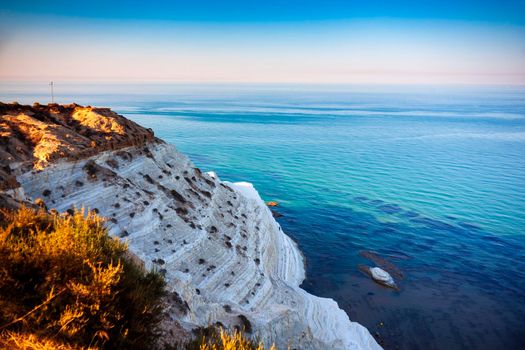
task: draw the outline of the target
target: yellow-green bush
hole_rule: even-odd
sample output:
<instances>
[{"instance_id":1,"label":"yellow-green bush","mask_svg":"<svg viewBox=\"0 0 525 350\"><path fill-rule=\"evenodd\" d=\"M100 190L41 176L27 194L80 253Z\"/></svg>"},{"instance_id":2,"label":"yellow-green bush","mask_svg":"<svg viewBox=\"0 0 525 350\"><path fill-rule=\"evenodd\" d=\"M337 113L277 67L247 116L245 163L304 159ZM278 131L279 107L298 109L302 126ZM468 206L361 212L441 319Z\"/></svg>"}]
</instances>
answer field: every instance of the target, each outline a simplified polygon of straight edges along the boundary
<instances>
[{"instance_id":1,"label":"yellow-green bush","mask_svg":"<svg viewBox=\"0 0 525 350\"><path fill-rule=\"evenodd\" d=\"M18 339L21 344L44 339L41 344L56 342L65 348L124 349L152 349L157 333L156 328L160 320L161 306L164 284L162 277L155 273L143 271L125 257L126 245L110 237L102 220L93 213L76 212L69 216L50 215L46 211L23 208L15 212L2 212L0 232L0 346L11 344ZM20 344L19 349L48 349L45 347L25 347Z\"/></svg>"},{"instance_id":2,"label":"yellow-green bush","mask_svg":"<svg viewBox=\"0 0 525 350\"><path fill-rule=\"evenodd\" d=\"M263 343L258 341L254 341L247 337L241 332L235 329L232 334L222 329L218 330L214 327L207 327L209 328L201 329L201 331L194 340L186 345L185 349L188 350L264 350L265 348ZM271 346L269 350L277 350L275 346Z\"/></svg>"}]
</instances>

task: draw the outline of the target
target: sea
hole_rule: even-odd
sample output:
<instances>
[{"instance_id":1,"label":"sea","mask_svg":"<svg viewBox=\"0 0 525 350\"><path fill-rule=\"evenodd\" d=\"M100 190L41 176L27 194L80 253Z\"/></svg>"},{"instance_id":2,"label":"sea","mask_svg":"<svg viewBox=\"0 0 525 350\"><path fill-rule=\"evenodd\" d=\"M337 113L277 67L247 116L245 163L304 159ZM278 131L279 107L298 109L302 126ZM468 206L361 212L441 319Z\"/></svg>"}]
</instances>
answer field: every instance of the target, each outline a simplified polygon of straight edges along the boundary
<instances>
[{"instance_id":1,"label":"sea","mask_svg":"<svg viewBox=\"0 0 525 350\"><path fill-rule=\"evenodd\" d=\"M252 182L264 200L279 202L275 210L283 230L297 242L305 257L307 277L301 286L313 294L334 299L350 318L366 326L385 349L525 349L525 86L458 86L210 84L54 82L54 98L56 102L108 107L146 127L153 129L157 136L174 145L204 171L215 171L222 180ZM0 100L4 102L48 103L51 98L48 82L0 82ZM399 290L390 289L373 282L364 271L364 266L382 266L393 273Z\"/></svg>"}]
</instances>

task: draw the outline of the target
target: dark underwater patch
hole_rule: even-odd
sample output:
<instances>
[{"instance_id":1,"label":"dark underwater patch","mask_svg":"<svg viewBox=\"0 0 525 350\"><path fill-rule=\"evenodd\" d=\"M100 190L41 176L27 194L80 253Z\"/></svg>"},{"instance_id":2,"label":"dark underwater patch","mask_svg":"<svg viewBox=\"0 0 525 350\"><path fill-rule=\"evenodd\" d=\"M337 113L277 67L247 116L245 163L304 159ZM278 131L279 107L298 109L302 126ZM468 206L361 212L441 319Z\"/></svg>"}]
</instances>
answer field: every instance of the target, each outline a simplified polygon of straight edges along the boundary
<instances>
[{"instance_id":1,"label":"dark underwater patch","mask_svg":"<svg viewBox=\"0 0 525 350\"><path fill-rule=\"evenodd\" d=\"M384 254L383 255L391 259L402 260L408 260L412 258L408 255L400 251L394 250L384 250Z\"/></svg>"},{"instance_id":2,"label":"dark underwater patch","mask_svg":"<svg viewBox=\"0 0 525 350\"><path fill-rule=\"evenodd\" d=\"M400 215L406 218L414 218L420 216L420 214L416 212L411 210L406 210L408 211L405 211Z\"/></svg>"},{"instance_id":3,"label":"dark underwater patch","mask_svg":"<svg viewBox=\"0 0 525 350\"><path fill-rule=\"evenodd\" d=\"M381 225L381 226L374 230L374 234L378 234L382 235L389 234L394 234L400 232L393 226L385 225Z\"/></svg>"},{"instance_id":4,"label":"dark underwater patch","mask_svg":"<svg viewBox=\"0 0 525 350\"><path fill-rule=\"evenodd\" d=\"M394 214L398 213L402 211L402 208L396 204L385 204L378 207L382 212L389 214Z\"/></svg>"},{"instance_id":5,"label":"dark underwater patch","mask_svg":"<svg viewBox=\"0 0 525 350\"><path fill-rule=\"evenodd\" d=\"M418 224L424 225L430 228L441 230L446 230L451 231L456 229L456 227L455 226L450 224L443 221L438 220L426 217L418 217L410 219L411 222Z\"/></svg>"}]
</instances>

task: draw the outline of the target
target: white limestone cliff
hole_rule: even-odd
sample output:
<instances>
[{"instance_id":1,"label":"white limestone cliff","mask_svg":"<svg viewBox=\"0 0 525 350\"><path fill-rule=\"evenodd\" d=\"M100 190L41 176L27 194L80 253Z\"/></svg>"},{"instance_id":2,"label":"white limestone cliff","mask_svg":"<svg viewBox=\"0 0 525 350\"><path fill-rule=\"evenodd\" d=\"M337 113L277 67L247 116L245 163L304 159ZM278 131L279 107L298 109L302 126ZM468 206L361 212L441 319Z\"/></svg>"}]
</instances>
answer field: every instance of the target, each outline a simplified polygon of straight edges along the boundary
<instances>
[{"instance_id":1,"label":"white limestone cliff","mask_svg":"<svg viewBox=\"0 0 525 350\"><path fill-rule=\"evenodd\" d=\"M81 160L58 161L40 170L33 170L16 175L21 187L14 195L31 199L42 198L48 207L62 211L81 206L95 210L107 218L111 234L127 241L132 252L144 262L146 268L155 268L165 275L168 289L174 298L169 316L187 329L219 322L226 327L252 327L252 335L257 335L268 344L275 343L279 348L322 349L381 349L366 328L350 320L332 299L320 298L307 293L299 287L305 276L303 258L296 244L285 234L251 184L221 182L218 177L203 173L173 146L159 142L151 142L143 146L103 152Z\"/></svg>"}]
</instances>

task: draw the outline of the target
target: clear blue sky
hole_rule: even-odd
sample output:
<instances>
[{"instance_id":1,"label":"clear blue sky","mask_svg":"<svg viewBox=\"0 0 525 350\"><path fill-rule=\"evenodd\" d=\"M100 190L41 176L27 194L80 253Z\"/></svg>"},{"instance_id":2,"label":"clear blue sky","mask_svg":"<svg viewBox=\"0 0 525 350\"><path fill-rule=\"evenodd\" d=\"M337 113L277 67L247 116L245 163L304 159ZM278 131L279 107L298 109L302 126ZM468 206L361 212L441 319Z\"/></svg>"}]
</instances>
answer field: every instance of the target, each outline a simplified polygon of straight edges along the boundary
<instances>
[{"instance_id":1,"label":"clear blue sky","mask_svg":"<svg viewBox=\"0 0 525 350\"><path fill-rule=\"evenodd\" d=\"M97 0L81 1L55 0L51 1L35 0L1 0L1 8L15 13L38 14L48 14L66 16L113 19L139 19L189 21L235 22L259 22L325 20L363 18L431 19L479 21L514 24L525 24L525 1L493 0L448 0L391 1L361 0L267 0L263 1L243 0L203 0L185 1L176 0L156 1L109 1Z\"/></svg>"},{"instance_id":2,"label":"clear blue sky","mask_svg":"<svg viewBox=\"0 0 525 350\"><path fill-rule=\"evenodd\" d=\"M525 1L354 1L271 0L261 1L82 1L0 0L0 79L9 80L26 79L153 80L188 81L352 83L356 82L401 83L525 83Z\"/></svg>"}]
</instances>

